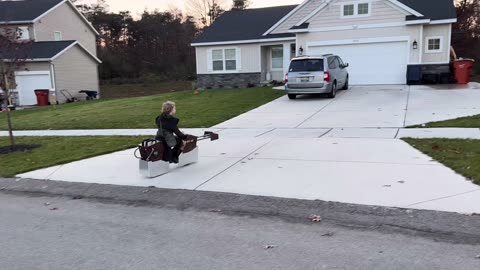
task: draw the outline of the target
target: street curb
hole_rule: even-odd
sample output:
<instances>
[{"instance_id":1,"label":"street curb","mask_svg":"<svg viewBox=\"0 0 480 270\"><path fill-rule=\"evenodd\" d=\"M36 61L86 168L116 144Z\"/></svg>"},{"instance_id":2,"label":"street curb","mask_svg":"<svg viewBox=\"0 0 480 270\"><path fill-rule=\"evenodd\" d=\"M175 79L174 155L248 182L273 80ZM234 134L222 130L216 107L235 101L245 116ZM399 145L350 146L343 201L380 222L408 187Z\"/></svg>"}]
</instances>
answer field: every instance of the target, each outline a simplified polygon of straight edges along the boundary
<instances>
[{"instance_id":1,"label":"street curb","mask_svg":"<svg viewBox=\"0 0 480 270\"><path fill-rule=\"evenodd\" d=\"M316 200L314 201L224 193L139 187L66 182L45 180L23 179L10 179L0 178L0 192L9 194L33 196L56 196L69 197L73 199L83 199L105 203L109 203L166 208L180 210L195 210L228 215L243 216L258 218L266 217L279 219L289 222L314 224L309 219L309 215L319 215L323 218L320 224L336 225L355 229L372 230L388 233L399 233L428 238L446 242L475 245L480 244L480 215L471 216L453 213L422 210L414 210L374 206L357 205Z\"/></svg>"}]
</instances>

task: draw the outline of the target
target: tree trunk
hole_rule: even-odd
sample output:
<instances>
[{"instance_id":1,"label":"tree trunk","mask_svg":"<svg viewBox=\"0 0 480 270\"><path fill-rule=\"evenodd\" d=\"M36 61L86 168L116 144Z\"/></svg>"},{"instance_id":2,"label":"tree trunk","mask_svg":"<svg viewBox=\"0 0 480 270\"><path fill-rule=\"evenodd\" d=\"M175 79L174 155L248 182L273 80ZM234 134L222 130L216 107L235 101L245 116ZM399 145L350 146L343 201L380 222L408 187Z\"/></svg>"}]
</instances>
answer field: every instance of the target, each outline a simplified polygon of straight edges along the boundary
<instances>
[{"instance_id":1,"label":"tree trunk","mask_svg":"<svg viewBox=\"0 0 480 270\"><path fill-rule=\"evenodd\" d=\"M13 133L13 129L11 119L10 111L8 106L8 102L10 93L9 87L9 83L8 79L6 75L4 75L4 79L5 85L7 89L5 89L5 98L4 102L6 110L5 115L6 113L7 122L7 126L9 134L10 141L10 145L12 149L15 147L15 141Z\"/></svg>"},{"instance_id":2,"label":"tree trunk","mask_svg":"<svg viewBox=\"0 0 480 270\"><path fill-rule=\"evenodd\" d=\"M11 148L14 148L15 146L15 141L12 129L13 129L11 121L10 112L7 106L6 114L8 130L9 133L10 143ZM4 102L7 104L8 104L8 102Z\"/></svg>"}]
</instances>

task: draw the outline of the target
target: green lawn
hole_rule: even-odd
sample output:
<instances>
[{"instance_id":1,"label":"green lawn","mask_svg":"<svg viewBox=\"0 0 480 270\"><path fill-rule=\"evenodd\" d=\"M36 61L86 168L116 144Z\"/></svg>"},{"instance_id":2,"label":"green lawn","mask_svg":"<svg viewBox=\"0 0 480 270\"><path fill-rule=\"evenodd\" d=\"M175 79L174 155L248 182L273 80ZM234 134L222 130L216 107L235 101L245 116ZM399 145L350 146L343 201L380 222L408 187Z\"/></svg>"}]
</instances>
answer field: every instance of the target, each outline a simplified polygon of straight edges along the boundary
<instances>
[{"instance_id":1,"label":"green lawn","mask_svg":"<svg viewBox=\"0 0 480 270\"><path fill-rule=\"evenodd\" d=\"M413 139L409 138L404 140L413 146L434 159L449 167L468 178L473 180L476 184L480 185L480 140L443 139Z\"/></svg>"},{"instance_id":2,"label":"green lawn","mask_svg":"<svg viewBox=\"0 0 480 270\"><path fill-rule=\"evenodd\" d=\"M102 98L115 98L138 97L147 96L188 90L193 89L194 82L190 81L175 81L171 82L160 82L154 83L132 84L103 84L100 86Z\"/></svg>"},{"instance_id":3,"label":"green lawn","mask_svg":"<svg viewBox=\"0 0 480 270\"><path fill-rule=\"evenodd\" d=\"M16 137L17 144L40 144L40 147L28 152L19 152L0 155L0 177L12 177L18 174L38 169L57 165L92 157L134 147L142 141L143 137L136 137L119 136L115 137ZM8 145L8 137L0 137L0 147Z\"/></svg>"},{"instance_id":4,"label":"green lawn","mask_svg":"<svg viewBox=\"0 0 480 270\"><path fill-rule=\"evenodd\" d=\"M160 95L130 98L112 99L66 104L54 107L38 108L12 112L12 121L15 130L28 130L51 129L55 130L68 129L123 129L146 128L156 128L154 121L156 116L160 114L162 103L168 100L176 101L177 105L177 115L181 119L180 126L194 128L209 127L227 120L284 95L284 92L267 88L251 88L247 89L229 89L201 91L200 95L194 95L194 91L186 91ZM6 130L6 121L0 119L0 130Z\"/></svg>"},{"instance_id":5,"label":"green lawn","mask_svg":"<svg viewBox=\"0 0 480 270\"><path fill-rule=\"evenodd\" d=\"M417 125L411 127L413 128L439 128L443 127L464 128L480 128L480 115L474 115L476 116L464 117L450 120L435 122L428 123L424 125Z\"/></svg>"}]
</instances>

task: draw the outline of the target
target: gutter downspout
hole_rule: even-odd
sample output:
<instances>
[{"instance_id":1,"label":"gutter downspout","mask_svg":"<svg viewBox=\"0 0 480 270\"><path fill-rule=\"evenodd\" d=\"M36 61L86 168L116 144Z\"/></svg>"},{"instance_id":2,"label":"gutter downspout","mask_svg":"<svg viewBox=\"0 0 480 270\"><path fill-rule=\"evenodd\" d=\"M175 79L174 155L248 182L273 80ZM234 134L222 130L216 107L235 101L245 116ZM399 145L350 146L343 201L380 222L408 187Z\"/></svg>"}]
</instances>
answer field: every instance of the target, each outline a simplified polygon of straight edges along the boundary
<instances>
[{"instance_id":1,"label":"gutter downspout","mask_svg":"<svg viewBox=\"0 0 480 270\"><path fill-rule=\"evenodd\" d=\"M56 80L54 64L51 60L50 62L50 71L51 77L52 87L55 93L55 104L58 104L58 95L56 87Z\"/></svg>"}]
</instances>

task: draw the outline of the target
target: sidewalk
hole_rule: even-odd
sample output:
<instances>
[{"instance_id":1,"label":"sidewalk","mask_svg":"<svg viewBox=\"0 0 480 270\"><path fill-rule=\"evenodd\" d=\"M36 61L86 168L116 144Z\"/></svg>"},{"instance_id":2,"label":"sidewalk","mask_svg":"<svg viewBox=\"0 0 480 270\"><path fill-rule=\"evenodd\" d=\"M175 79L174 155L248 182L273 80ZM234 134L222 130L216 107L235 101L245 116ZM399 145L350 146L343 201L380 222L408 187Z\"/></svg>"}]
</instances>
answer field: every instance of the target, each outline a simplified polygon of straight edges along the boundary
<instances>
[{"instance_id":1,"label":"sidewalk","mask_svg":"<svg viewBox=\"0 0 480 270\"><path fill-rule=\"evenodd\" d=\"M417 128L413 129L407 128L323 128L319 129L297 128L293 129L285 128L257 129L231 129L213 128L211 129L182 129L185 133L196 134L202 134L205 130L223 133L238 133L236 135L257 133L255 137L284 138L282 137L295 138L319 138L323 137L330 138L378 138L387 139L416 138L439 138L462 139L480 139L480 128ZM157 129L116 129L114 130L45 130L23 131L15 131L14 136L155 136ZM8 132L4 131L0 131L0 136L8 136Z\"/></svg>"},{"instance_id":2,"label":"sidewalk","mask_svg":"<svg viewBox=\"0 0 480 270\"><path fill-rule=\"evenodd\" d=\"M200 162L186 167L173 169L169 174L152 179L141 177L138 171L138 162L133 155L133 149L22 174L18 177L73 182L145 187L152 186L162 188L233 193L298 199L331 201L365 205L371 205L467 213L480 213L480 187L470 182L450 169L435 161L396 137L397 129L225 129L219 131L221 140L212 142L204 141L200 142ZM203 130L188 130L188 133L201 134Z\"/></svg>"}]
</instances>

